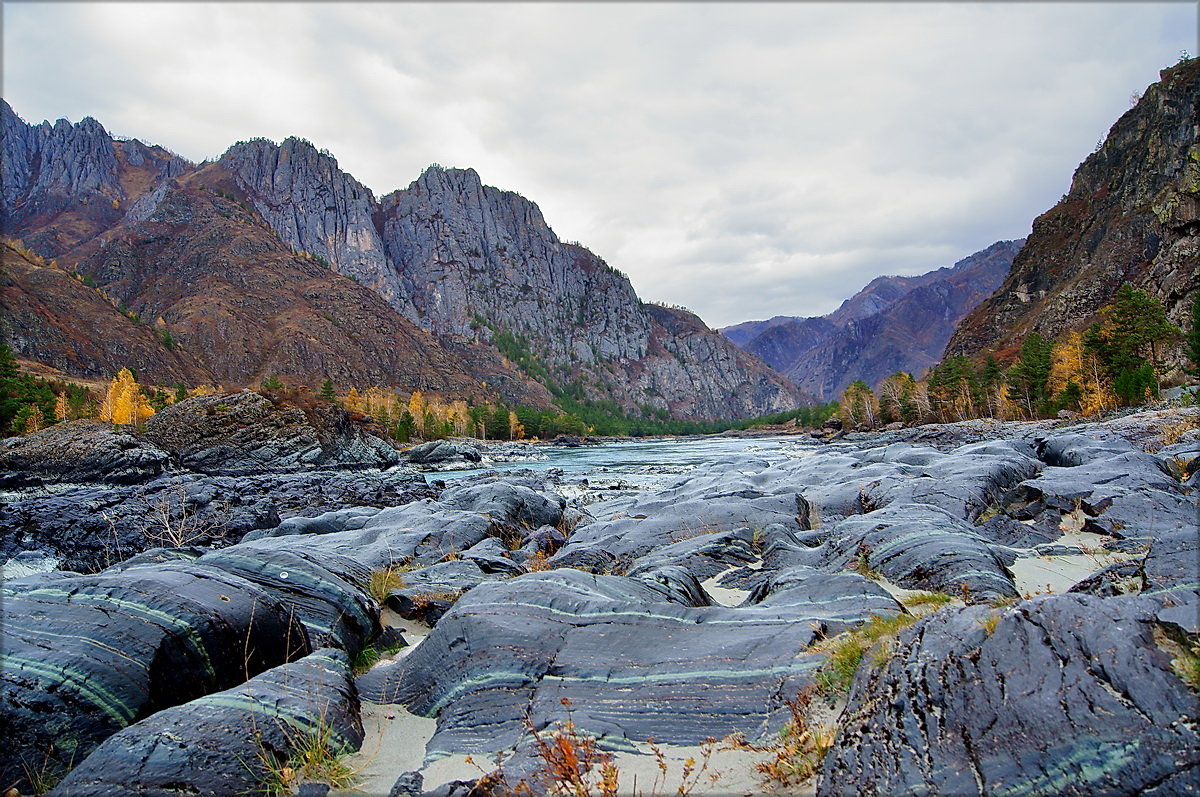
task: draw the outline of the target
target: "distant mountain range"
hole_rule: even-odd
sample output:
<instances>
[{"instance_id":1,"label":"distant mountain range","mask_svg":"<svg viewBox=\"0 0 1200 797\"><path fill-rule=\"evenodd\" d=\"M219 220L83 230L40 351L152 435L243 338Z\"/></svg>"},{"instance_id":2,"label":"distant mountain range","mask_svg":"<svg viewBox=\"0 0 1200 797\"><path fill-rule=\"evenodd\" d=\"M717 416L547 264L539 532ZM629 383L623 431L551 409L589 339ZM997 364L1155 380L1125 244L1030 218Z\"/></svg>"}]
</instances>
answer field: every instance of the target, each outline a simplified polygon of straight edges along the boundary
<instances>
[{"instance_id":1,"label":"distant mountain range","mask_svg":"<svg viewBox=\"0 0 1200 797\"><path fill-rule=\"evenodd\" d=\"M535 204L516 194L484 186L475 171L432 166L407 188L379 198L303 139L236 143L217 161L194 165L160 147L115 139L94 119L28 125L5 103L0 103L3 131L3 231L28 250L6 246L0 339L21 355L78 376L107 376L121 364L135 365L148 380L255 385L268 374L315 386L328 377L342 387L378 385L438 392L448 396L549 407L555 395L612 402L631 413L668 413L681 420L746 417L789 409L813 399L686 311L641 303L626 277L583 247L558 241Z\"/></svg>"},{"instance_id":2,"label":"distant mountain range","mask_svg":"<svg viewBox=\"0 0 1200 797\"><path fill-rule=\"evenodd\" d=\"M730 340L794 381L798 386L825 399L836 399L849 383L860 379L873 386L897 371L907 371L918 377L939 361L958 321L1001 284L1024 240L999 241L949 267L940 268L915 277L883 276L876 278L829 315L818 317L777 316L765 321L744 322L721 330Z\"/></svg>"}]
</instances>

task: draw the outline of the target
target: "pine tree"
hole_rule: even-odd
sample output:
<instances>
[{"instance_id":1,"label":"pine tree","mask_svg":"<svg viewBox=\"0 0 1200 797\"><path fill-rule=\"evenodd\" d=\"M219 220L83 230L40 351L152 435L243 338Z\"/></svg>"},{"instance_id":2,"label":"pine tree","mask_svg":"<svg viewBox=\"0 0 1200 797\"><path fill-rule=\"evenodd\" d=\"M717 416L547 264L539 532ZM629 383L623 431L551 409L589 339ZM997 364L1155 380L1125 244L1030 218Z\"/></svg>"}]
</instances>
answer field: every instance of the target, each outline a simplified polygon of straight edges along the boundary
<instances>
[{"instance_id":1,"label":"pine tree","mask_svg":"<svg viewBox=\"0 0 1200 797\"><path fill-rule=\"evenodd\" d=\"M331 403L336 403L337 397L332 380L327 378L322 384L318 395L322 399Z\"/></svg>"},{"instance_id":2,"label":"pine tree","mask_svg":"<svg viewBox=\"0 0 1200 797\"><path fill-rule=\"evenodd\" d=\"M1047 341L1039 334L1035 332L1029 334L1023 342L1019 358L1016 364L1007 373L1008 397L1022 407L1030 419L1036 418L1048 412L1049 382L1051 366L1051 343Z\"/></svg>"},{"instance_id":3,"label":"pine tree","mask_svg":"<svg viewBox=\"0 0 1200 797\"><path fill-rule=\"evenodd\" d=\"M1185 370L1192 376L1200 379L1200 290L1194 295L1190 310L1190 328L1186 335L1185 342L1185 353L1191 365Z\"/></svg>"}]
</instances>

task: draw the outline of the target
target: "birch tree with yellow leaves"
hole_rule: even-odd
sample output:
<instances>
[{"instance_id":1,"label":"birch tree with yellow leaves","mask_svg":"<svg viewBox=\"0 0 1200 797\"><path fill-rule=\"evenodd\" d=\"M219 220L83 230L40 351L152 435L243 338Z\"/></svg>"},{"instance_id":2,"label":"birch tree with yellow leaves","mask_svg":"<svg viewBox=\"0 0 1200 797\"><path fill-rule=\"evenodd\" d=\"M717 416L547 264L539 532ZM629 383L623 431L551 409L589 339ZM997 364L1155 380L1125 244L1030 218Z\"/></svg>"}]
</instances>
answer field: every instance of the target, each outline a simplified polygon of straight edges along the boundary
<instances>
[{"instance_id":1,"label":"birch tree with yellow leaves","mask_svg":"<svg viewBox=\"0 0 1200 797\"><path fill-rule=\"evenodd\" d=\"M139 424L154 414L154 410L147 398L143 395L129 368L122 368L110 383L108 390L99 410L99 419L116 424Z\"/></svg>"}]
</instances>

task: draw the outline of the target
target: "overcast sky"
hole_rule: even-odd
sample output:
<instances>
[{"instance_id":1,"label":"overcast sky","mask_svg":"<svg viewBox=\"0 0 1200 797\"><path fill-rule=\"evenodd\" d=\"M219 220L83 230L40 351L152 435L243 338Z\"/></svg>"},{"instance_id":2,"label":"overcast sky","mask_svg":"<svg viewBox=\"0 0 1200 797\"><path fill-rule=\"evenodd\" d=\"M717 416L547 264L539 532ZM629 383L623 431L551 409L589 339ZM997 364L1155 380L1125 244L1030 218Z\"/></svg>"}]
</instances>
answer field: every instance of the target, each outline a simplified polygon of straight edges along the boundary
<instances>
[{"instance_id":1,"label":"overcast sky","mask_svg":"<svg viewBox=\"0 0 1200 797\"><path fill-rule=\"evenodd\" d=\"M1017 237L1068 188L1073 170L1159 71L1197 47L1197 3L759 3L464 3L266 3L4 3L3 95L26 121L94 116L112 133L163 145L194 161L217 157L237 139L299 135L334 153L341 166L381 196L411 183L429 163L476 168L484 182L534 199L560 238L580 242L629 275L642 298L689 306L714 327L777 315L823 315L879 274L914 274L952 263L1000 239Z\"/></svg>"}]
</instances>

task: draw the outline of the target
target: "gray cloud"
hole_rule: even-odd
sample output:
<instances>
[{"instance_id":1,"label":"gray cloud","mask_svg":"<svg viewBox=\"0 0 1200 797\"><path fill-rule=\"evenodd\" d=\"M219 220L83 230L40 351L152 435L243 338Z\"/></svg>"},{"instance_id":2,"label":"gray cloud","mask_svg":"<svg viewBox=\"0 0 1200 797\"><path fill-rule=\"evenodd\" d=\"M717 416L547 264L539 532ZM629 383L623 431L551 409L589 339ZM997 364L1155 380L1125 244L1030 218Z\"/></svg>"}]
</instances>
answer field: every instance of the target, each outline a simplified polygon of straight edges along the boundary
<instances>
[{"instance_id":1,"label":"gray cloud","mask_svg":"<svg viewBox=\"0 0 1200 797\"><path fill-rule=\"evenodd\" d=\"M641 296L690 306L714 326L778 314L823 314L879 273L916 273L950 263L1001 238L1019 237L1067 188L1074 168L1139 92L1196 39L1194 4L1103 3L779 4L194 4L18 3L5 6L4 95L27 120L93 115L115 133L160 143L195 161L216 156L238 139L300 135L335 153L340 164L379 194L405 187L430 162L475 168L487 182L536 200L561 238L581 241L631 277Z\"/></svg>"}]
</instances>

